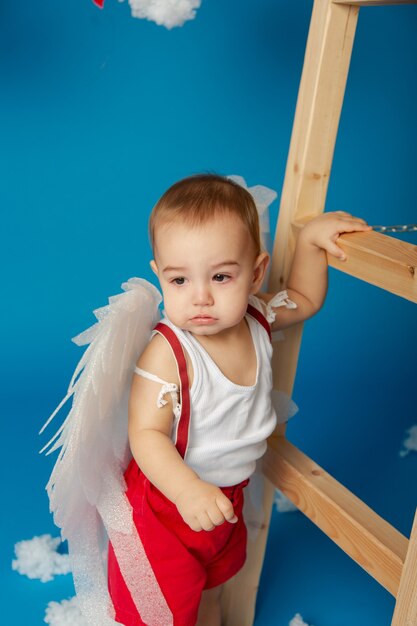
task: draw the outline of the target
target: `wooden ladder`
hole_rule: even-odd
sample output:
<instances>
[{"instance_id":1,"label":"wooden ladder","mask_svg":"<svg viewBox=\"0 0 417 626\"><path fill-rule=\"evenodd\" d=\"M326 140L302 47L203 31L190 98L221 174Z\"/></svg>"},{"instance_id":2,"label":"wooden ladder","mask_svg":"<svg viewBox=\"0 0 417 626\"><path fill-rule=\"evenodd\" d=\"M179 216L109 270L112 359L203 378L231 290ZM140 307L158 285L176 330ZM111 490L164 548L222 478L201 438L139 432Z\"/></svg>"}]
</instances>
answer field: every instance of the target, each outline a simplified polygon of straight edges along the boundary
<instances>
[{"instance_id":1,"label":"wooden ladder","mask_svg":"<svg viewBox=\"0 0 417 626\"><path fill-rule=\"evenodd\" d=\"M265 522L255 542L249 542L247 563L238 575L226 585L222 600L223 622L225 626L249 626L253 624L256 598L265 550L275 487L279 489L324 532L397 599L391 626L417 626L417 513L409 540L285 438L285 426L279 425L269 441L267 452L263 460ZM297 236L304 223L324 211L326 195L360 5L415 4L404 0L315 0L311 20L281 200L268 292L276 292L284 287L289 274ZM417 247L374 231L367 233L354 233L341 236L338 242L347 254L348 260L342 263L334 257L328 257L328 265L417 303ZM274 387L292 395L303 324L286 329L284 342L274 344Z\"/></svg>"}]
</instances>

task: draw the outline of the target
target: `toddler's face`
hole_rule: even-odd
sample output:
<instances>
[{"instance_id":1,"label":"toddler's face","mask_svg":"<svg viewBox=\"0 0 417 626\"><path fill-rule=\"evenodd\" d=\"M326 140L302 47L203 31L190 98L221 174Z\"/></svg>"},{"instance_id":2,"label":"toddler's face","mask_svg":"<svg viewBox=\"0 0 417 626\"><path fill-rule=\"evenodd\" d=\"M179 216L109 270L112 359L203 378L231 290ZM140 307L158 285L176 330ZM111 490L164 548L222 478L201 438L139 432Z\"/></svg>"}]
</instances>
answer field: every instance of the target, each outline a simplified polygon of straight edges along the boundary
<instances>
[{"instance_id":1,"label":"toddler's face","mask_svg":"<svg viewBox=\"0 0 417 626\"><path fill-rule=\"evenodd\" d=\"M269 257L264 253L255 258L253 241L244 224L235 216L225 214L199 227L192 227L182 222L163 225L159 227L155 235L155 260L150 264L158 276L163 294L165 311L168 317L175 325L196 335L213 335L234 327L243 319L247 307L249 295L259 290Z\"/></svg>"}]
</instances>

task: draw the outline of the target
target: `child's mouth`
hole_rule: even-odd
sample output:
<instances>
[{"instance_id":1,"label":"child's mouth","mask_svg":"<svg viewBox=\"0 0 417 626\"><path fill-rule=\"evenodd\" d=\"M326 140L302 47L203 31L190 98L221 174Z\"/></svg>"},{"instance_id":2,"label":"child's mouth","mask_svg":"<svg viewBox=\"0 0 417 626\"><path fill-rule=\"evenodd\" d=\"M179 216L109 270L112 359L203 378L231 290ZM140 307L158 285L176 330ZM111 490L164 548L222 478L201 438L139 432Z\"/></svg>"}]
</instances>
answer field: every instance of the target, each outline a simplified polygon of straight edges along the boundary
<instances>
[{"instance_id":1,"label":"child's mouth","mask_svg":"<svg viewBox=\"0 0 417 626\"><path fill-rule=\"evenodd\" d=\"M204 325L208 325L213 323L217 321L216 318L214 318L210 316L203 315L199 315L192 318L191 321L196 324Z\"/></svg>"}]
</instances>

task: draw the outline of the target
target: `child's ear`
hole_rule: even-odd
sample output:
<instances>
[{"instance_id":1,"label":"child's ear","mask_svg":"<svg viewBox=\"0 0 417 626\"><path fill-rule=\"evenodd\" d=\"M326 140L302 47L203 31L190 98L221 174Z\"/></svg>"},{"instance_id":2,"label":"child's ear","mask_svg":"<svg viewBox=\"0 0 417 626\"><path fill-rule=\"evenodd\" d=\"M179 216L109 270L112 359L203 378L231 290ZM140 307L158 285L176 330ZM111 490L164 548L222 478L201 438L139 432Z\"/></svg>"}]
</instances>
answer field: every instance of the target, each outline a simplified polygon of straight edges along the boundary
<instances>
[{"instance_id":1,"label":"child's ear","mask_svg":"<svg viewBox=\"0 0 417 626\"><path fill-rule=\"evenodd\" d=\"M254 294L258 292L263 282L268 266L270 258L266 252L261 252L255 260L253 274L253 281L251 291Z\"/></svg>"},{"instance_id":2,"label":"child's ear","mask_svg":"<svg viewBox=\"0 0 417 626\"><path fill-rule=\"evenodd\" d=\"M156 263L154 259L153 258L150 262L150 266L153 272L158 276L158 269Z\"/></svg>"}]
</instances>

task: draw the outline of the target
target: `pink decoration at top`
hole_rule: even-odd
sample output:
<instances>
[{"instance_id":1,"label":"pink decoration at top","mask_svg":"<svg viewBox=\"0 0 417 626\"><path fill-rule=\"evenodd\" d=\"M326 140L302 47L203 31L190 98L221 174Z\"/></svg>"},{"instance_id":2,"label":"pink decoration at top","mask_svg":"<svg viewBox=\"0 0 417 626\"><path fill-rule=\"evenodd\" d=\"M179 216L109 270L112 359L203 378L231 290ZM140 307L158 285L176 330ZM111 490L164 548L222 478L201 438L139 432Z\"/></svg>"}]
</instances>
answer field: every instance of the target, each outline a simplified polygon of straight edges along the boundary
<instances>
[{"instance_id":1,"label":"pink decoration at top","mask_svg":"<svg viewBox=\"0 0 417 626\"><path fill-rule=\"evenodd\" d=\"M104 0L93 0L93 3L100 7L101 8L103 8L104 2Z\"/></svg>"}]
</instances>

